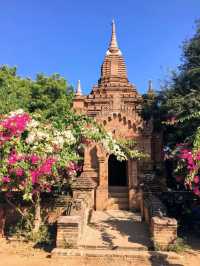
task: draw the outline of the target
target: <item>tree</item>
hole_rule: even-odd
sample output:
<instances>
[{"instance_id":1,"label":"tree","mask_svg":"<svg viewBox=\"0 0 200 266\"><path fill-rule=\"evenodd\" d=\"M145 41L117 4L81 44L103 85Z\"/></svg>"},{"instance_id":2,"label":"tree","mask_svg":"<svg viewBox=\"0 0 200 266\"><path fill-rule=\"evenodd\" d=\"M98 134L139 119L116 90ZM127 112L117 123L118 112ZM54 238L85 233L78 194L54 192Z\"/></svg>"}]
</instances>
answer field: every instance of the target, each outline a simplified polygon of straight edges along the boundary
<instances>
[{"instance_id":1,"label":"tree","mask_svg":"<svg viewBox=\"0 0 200 266\"><path fill-rule=\"evenodd\" d=\"M178 71L172 73L171 81L167 83L163 91L161 91L159 96L160 100L159 104L162 110L162 120L168 120L168 125L165 129L166 142L172 146L179 141L179 142L183 142L189 139L193 139L193 136L197 128L200 124L200 118L193 114L200 112L200 45L200 21L197 23L196 32L192 38L184 42L183 47L182 63L179 67ZM179 123L174 123L177 121ZM188 117L189 119L185 119Z\"/></svg>"},{"instance_id":2,"label":"tree","mask_svg":"<svg viewBox=\"0 0 200 266\"><path fill-rule=\"evenodd\" d=\"M197 128L200 124L200 116L196 115L200 112L200 39L200 21L198 21L196 25L196 32L192 38L183 43L183 47L182 62L176 71L173 71L169 80L165 82L160 91L152 98L152 95L143 95L143 109L142 114L144 118L148 120L152 117L154 118L155 129L163 131L164 139L164 143L172 148L179 142L182 142L194 139L194 134Z\"/></svg>"},{"instance_id":3,"label":"tree","mask_svg":"<svg viewBox=\"0 0 200 266\"><path fill-rule=\"evenodd\" d=\"M58 74L54 74L48 77L42 74L37 74L35 81L27 78L22 78L17 75L17 70L15 67L11 68L4 65L0 67L0 113L5 114L11 111L16 110L21 108L26 111L30 113L36 113L41 115L45 119L51 119L54 117L63 117L70 110L72 102L73 96L73 88L67 85L66 80Z\"/></svg>"},{"instance_id":4,"label":"tree","mask_svg":"<svg viewBox=\"0 0 200 266\"><path fill-rule=\"evenodd\" d=\"M152 99L152 95L143 95L143 107L142 116L146 119L154 118L155 129L162 131L164 138L164 143L166 146L166 158L168 163L174 167L173 175L179 183L185 184L186 189L192 189L197 196L200 196L200 113L200 35L200 21L197 23L196 32L192 38L184 42L183 47L182 61L177 71L173 71L171 76L160 91Z\"/></svg>"}]
</instances>

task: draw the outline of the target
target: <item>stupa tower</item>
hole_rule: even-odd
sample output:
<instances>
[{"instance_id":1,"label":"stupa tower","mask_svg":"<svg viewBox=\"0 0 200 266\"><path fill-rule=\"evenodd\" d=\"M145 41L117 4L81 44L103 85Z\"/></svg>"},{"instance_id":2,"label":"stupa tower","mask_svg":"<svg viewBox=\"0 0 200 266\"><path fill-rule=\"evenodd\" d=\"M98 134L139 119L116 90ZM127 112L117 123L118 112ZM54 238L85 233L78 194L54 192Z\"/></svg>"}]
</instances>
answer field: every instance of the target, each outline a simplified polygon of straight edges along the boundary
<instances>
[{"instance_id":1,"label":"stupa tower","mask_svg":"<svg viewBox=\"0 0 200 266\"><path fill-rule=\"evenodd\" d=\"M126 67L125 62L120 49L119 49L116 36L116 29L114 19L112 22L112 32L110 44L108 50L107 50L105 58L101 68L101 76L99 80L99 86L112 86L117 85L128 84L128 81Z\"/></svg>"},{"instance_id":2,"label":"stupa tower","mask_svg":"<svg viewBox=\"0 0 200 266\"><path fill-rule=\"evenodd\" d=\"M89 95L82 95L79 83L73 103L74 109L87 115L94 118L98 124L102 125L106 131L112 134L113 138L131 140L136 141L138 149L150 155L149 161L136 162L138 161L130 159L125 164L118 167L117 159L99 144L93 143L84 148L84 165L80 183L84 186L89 180L93 180L96 184L96 188L92 201L95 197L94 205L96 209L101 210L117 207L112 204L112 186L122 187L126 187L127 193L124 199L127 204L117 206L122 209L135 208L139 206L137 190L138 191L139 177L143 171L151 168L152 147L159 155L158 145L155 145L156 139L152 143L152 123L148 123L141 118L140 113L142 102L142 98L133 84L129 82L127 72L125 61L117 42L115 21L112 21L112 29L110 42L103 61L98 82L92 89Z\"/></svg>"}]
</instances>

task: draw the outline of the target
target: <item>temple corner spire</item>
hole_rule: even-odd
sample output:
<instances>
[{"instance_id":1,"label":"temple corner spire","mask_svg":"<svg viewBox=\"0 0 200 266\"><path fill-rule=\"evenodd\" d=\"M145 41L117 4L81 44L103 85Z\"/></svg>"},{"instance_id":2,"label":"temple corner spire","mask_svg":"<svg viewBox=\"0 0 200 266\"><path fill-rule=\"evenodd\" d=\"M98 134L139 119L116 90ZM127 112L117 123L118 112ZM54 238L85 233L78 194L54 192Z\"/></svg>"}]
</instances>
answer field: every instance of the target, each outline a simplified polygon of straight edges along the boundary
<instances>
[{"instance_id":1,"label":"temple corner spire","mask_svg":"<svg viewBox=\"0 0 200 266\"><path fill-rule=\"evenodd\" d=\"M148 87L147 94L150 95L154 95L155 94L153 86L153 84L152 80L149 80L148 83Z\"/></svg>"},{"instance_id":2,"label":"temple corner spire","mask_svg":"<svg viewBox=\"0 0 200 266\"><path fill-rule=\"evenodd\" d=\"M77 83L76 94L78 96L82 96L82 92L81 83L79 79Z\"/></svg>"}]
</instances>

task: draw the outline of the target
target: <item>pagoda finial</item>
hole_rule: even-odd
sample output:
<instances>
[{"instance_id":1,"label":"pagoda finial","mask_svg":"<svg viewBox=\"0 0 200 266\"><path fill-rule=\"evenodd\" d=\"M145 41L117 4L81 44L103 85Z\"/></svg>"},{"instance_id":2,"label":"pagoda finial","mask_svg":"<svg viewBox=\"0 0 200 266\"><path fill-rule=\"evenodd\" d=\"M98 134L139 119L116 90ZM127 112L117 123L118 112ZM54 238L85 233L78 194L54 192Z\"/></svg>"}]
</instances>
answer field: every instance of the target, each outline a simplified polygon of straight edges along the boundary
<instances>
[{"instance_id":1,"label":"pagoda finial","mask_svg":"<svg viewBox=\"0 0 200 266\"><path fill-rule=\"evenodd\" d=\"M111 53L120 53L121 55L121 52L118 46L116 35L116 31L115 22L113 18L112 23L112 31L111 40L110 42L108 51Z\"/></svg>"},{"instance_id":2,"label":"pagoda finial","mask_svg":"<svg viewBox=\"0 0 200 266\"><path fill-rule=\"evenodd\" d=\"M147 94L154 94L153 84L152 80L149 80L148 85L148 89Z\"/></svg>"},{"instance_id":3,"label":"pagoda finial","mask_svg":"<svg viewBox=\"0 0 200 266\"><path fill-rule=\"evenodd\" d=\"M82 94L82 92L80 80L79 79L77 83L76 94L77 96L81 96Z\"/></svg>"},{"instance_id":4,"label":"pagoda finial","mask_svg":"<svg viewBox=\"0 0 200 266\"><path fill-rule=\"evenodd\" d=\"M148 85L148 90L153 90L153 84L152 80L149 80L148 84L149 86Z\"/></svg>"}]
</instances>

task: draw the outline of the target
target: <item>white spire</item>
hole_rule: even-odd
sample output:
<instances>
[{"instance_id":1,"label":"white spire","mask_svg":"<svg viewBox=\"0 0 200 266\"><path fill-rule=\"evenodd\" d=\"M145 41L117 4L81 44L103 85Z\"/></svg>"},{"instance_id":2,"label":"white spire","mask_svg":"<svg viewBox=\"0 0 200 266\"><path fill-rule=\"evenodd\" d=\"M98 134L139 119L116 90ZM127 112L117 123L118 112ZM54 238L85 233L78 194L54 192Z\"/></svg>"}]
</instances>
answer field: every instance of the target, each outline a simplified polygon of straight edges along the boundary
<instances>
[{"instance_id":1,"label":"white spire","mask_svg":"<svg viewBox=\"0 0 200 266\"><path fill-rule=\"evenodd\" d=\"M81 96L82 94L82 92L80 80L78 80L77 85L76 91L76 95Z\"/></svg>"},{"instance_id":2,"label":"white spire","mask_svg":"<svg viewBox=\"0 0 200 266\"><path fill-rule=\"evenodd\" d=\"M109 50L114 50L112 49L116 50L117 49L118 51L118 48L119 50L117 41L116 36L116 28L115 23L113 18L112 23L112 32L111 39L109 47Z\"/></svg>"},{"instance_id":3,"label":"white spire","mask_svg":"<svg viewBox=\"0 0 200 266\"><path fill-rule=\"evenodd\" d=\"M121 52L118 46L116 35L116 28L115 23L113 18L112 23L112 30L111 39L107 53L107 54L114 53L121 54Z\"/></svg>"}]
</instances>

